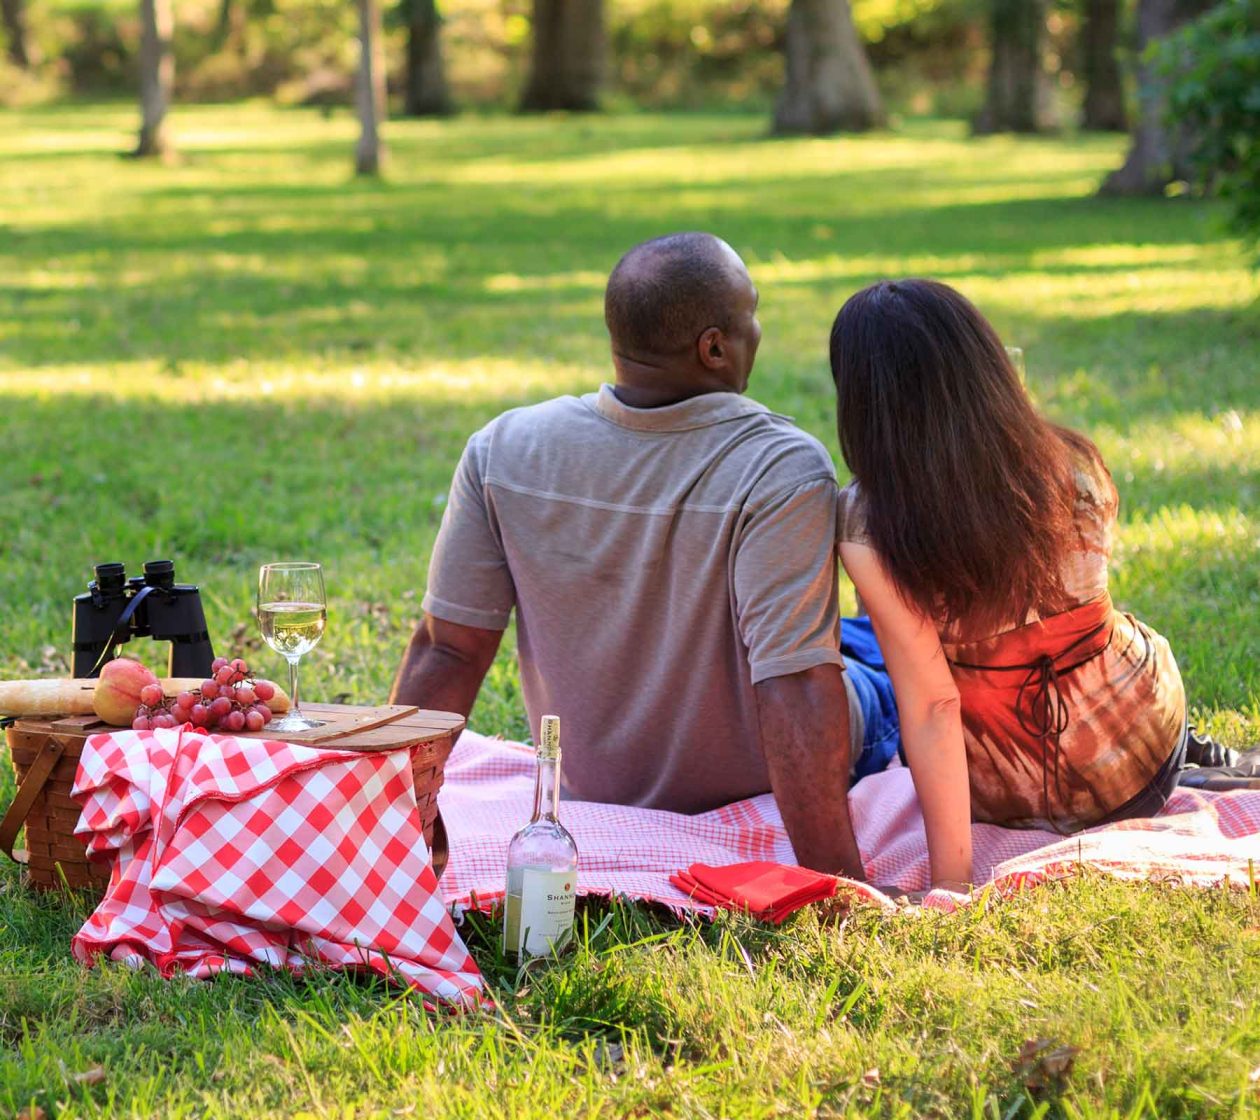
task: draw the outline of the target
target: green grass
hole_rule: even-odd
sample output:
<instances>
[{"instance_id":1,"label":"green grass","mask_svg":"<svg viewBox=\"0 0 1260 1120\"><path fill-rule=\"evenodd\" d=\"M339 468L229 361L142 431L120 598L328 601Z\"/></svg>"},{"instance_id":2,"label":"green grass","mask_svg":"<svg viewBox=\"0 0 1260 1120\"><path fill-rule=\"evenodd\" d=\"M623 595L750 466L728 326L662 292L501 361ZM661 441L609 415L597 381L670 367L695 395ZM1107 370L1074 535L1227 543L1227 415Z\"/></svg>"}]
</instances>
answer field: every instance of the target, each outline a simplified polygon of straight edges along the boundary
<instances>
[{"instance_id":1,"label":"green grass","mask_svg":"<svg viewBox=\"0 0 1260 1120\"><path fill-rule=\"evenodd\" d=\"M1212 210L1183 202L1094 200L1091 188L1122 153L1116 139L968 141L957 124L913 124L898 136L766 142L761 118L737 115L395 123L387 183L350 181L351 121L253 106L202 107L177 114L185 160L167 169L118 160L133 122L129 107L79 106L0 115L0 475L5 553L0 566L0 677L57 671L68 645L69 603L96 560L169 556L204 589L213 634L277 671L247 625L256 565L273 557L315 556L328 566L330 633L303 673L311 697L380 702L415 618L450 473L467 434L506 406L593 387L608 376L601 312L603 277L624 248L674 228L712 228L743 252L761 289L765 336L751 392L836 447L824 340L833 312L854 288L884 274L929 273L960 286L1027 355L1032 387L1049 412L1097 438L1123 495L1113 582L1118 600L1171 638L1198 721L1237 742L1260 740L1260 517L1260 334L1255 281L1237 245L1220 240ZM729 919L700 930L626 908L591 907L581 949L561 966L519 976L501 966L484 925L469 935L502 1003L498 1013L449 1022L373 982L336 977L173 984L111 968L84 973L68 959L67 940L87 912L84 901L32 898L9 871L0 880L0 1115L33 1104L56 1116L547 1116L551 1115L1133 1117L1258 1116L1260 899L1084 879L961 916L857 914L842 923L807 915L774 932ZM515 668L506 650L473 717L480 729L526 736ZM1081 1048L1062 1082L1030 1092L1015 1064L1022 1043L1041 1037ZM104 1082L73 1079L100 1064Z\"/></svg>"}]
</instances>

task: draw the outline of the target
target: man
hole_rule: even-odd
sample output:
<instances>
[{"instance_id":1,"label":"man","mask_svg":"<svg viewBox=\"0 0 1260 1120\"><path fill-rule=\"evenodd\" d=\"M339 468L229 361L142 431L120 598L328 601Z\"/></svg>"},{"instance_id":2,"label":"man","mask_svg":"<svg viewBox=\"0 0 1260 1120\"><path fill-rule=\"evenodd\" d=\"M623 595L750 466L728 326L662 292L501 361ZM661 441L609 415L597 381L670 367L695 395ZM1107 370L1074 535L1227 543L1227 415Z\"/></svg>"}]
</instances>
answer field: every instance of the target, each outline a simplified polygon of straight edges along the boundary
<instances>
[{"instance_id":1,"label":"man","mask_svg":"<svg viewBox=\"0 0 1260 1120\"><path fill-rule=\"evenodd\" d=\"M561 398L503 414L472 437L458 467L430 568L424 615L397 674L392 701L469 713L515 607L523 691L532 725L547 711L561 716L565 745L564 787L569 797L694 813L772 789L800 863L861 879L865 875L846 807L850 773L850 709L839 648L834 546L836 490L832 462L820 443L744 396L760 339L756 291L742 261L728 245L707 233L682 233L641 244L622 257L607 283L606 311L616 382L594 395Z\"/></svg>"}]
</instances>

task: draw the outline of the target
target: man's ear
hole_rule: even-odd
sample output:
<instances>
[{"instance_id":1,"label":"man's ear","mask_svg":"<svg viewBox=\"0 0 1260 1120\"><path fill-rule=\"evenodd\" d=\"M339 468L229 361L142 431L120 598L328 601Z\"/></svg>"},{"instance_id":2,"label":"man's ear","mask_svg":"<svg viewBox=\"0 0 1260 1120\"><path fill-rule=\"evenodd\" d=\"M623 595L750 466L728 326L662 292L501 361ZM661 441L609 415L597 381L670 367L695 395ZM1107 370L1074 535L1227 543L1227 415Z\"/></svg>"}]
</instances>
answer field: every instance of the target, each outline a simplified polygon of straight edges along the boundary
<instances>
[{"instance_id":1,"label":"man's ear","mask_svg":"<svg viewBox=\"0 0 1260 1120\"><path fill-rule=\"evenodd\" d=\"M725 335L719 327L710 327L701 333L697 341L697 354L702 365L709 369L717 369L724 368L727 360Z\"/></svg>"}]
</instances>

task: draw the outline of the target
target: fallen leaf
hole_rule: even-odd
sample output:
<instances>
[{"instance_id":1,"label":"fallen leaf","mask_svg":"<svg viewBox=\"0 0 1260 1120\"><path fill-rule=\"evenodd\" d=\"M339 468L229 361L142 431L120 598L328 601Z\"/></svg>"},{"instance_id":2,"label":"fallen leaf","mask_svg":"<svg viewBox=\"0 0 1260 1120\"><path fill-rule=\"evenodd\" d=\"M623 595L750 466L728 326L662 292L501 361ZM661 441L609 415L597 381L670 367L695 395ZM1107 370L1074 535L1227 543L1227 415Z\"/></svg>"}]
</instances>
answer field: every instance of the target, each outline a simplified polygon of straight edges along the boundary
<instances>
[{"instance_id":1,"label":"fallen leaf","mask_svg":"<svg viewBox=\"0 0 1260 1120\"><path fill-rule=\"evenodd\" d=\"M41 670L46 673L63 675L69 672L69 664L63 652L55 646L47 645L41 648Z\"/></svg>"},{"instance_id":2,"label":"fallen leaf","mask_svg":"<svg viewBox=\"0 0 1260 1120\"><path fill-rule=\"evenodd\" d=\"M247 623L240 623L231 631L227 648L235 651L238 656L245 653L260 653L263 649L263 643L256 627Z\"/></svg>"},{"instance_id":3,"label":"fallen leaf","mask_svg":"<svg viewBox=\"0 0 1260 1120\"><path fill-rule=\"evenodd\" d=\"M17 1115L15 1120L47 1120L47 1114L39 1105L21 1110Z\"/></svg>"},{"instance_id":4,"label":"fallen leaf","mask_svg":"<svg viewBox=\"0 0 1260 1120\"><path fill-rule=\"evenodd\" d=\"M880 1086L881 1082L880 1070L876 1067L868 1070L864 1073L861 1080L863 1085L870 1088L874 1088Z\"/></svg>"},{"instance_id":5,"label":"fallen leaf","mask_svg":"<svg viewBox=\"0 0 1260 1120\"><path fill-rule=\"evenodd\" d=\"M593 1057L595 1065L603 1071L614 1076L624 1070L624 1047L619 1043L600 1040L595 1045Z\"/></svg>"},{"instance_id":6,"label":"fallen leaf","mask_svg":"<svg viewBox=\"0 0 1260 1120\"><path fill-rule=\"evenodd\" d=\"M105 1069L99 1065L88 1070L78 1073L69 1075L68 1079L71 1083L84 1086L92 1086L103 1083L108 1079Z\"/></svg>"},{"instance_id":7,"label":"fallen leaf","mask_svg":"<svg viewBox=\"0 0 1260 1120\"><path fill-rule=\"evenodd\" d=\"M1016 1065L1016 1072L1030 1092L1043 1091L1058 1088L1071 1073L1076 1055L1080 1052L1078 1047L1045 1039L1027 1040L1022 1046Z\"/></svg>"}]
</instances>

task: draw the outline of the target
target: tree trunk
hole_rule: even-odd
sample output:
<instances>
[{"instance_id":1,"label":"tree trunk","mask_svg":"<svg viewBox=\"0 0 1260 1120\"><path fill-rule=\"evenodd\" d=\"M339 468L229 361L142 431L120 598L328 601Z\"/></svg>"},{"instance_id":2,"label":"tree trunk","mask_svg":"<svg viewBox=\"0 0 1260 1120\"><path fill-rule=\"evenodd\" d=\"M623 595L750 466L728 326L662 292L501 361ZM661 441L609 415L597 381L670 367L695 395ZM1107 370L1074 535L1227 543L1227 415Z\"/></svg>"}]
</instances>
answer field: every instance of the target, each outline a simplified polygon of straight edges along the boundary
<instances>
[{"instance_id":1,"label":"tree trunk","mask_svg":"<svg viewBox=\"0 0 1260 1120\"><path fill-rule=\"evenodd\" d=\"M533 0L533 44L530 76L521 99L521 111L571 110L576 111L597 111L605 72L606 43L602 0Z\"/></svg>"},{"instance_id":2,"label":"tree trunk","mask_svg":"<svg viewBox=\"0 0 1260 1120\"><path fill-rule=\"evenodd\" d=\"M974 126L975 133L982 134L1005 132L1036 133L1055 127L1050 102L1050 85L1043 58L1046 33L1047 0L990 0L991 55L986 102Z\"/></svg>"},{"instance_id":3,"label":"tree trunk","mask_svg":"<svg viewBox=\"0 0 1260 1120\"><path fill-rule=\"evenodd\" d=\"M1082 127L1087 130L1127 132L1127 119L1121 73L1117 54L1120 0L1086 0L1083 24L1081 30L1083 75L1086 88L1082 116Z\"/></svg>"},{"instance_id":4,"label":"tree trunk","mask_svg":"<svg viewBox=\"0 0 1260 1120\"><path fill-rule=\"evenodd\" d=\"M174 79L173 22L171 0L140 0L141 40L139 53L141 125L134 155L138 157L162 157L168 155L172 147L165 120L172 97Z\"/></svg>"},{"instance_id":5,"label":"tree trunk","mask_svg":"<svg viewBox=\"0 0 1260 1120\"><path fill-rule=\"evenodd\" d=\"M358 175L373 176L380 174L387 156L381 132L386 112L386 82L380 0L358 0L360 28L360 57L356 80L356 103L361 128L356 150L356 171Z\"/></svg>"},{"instance_id":6,"label":"tree trunk","mask_svg":"<svg viewBox=\"0 0 1260 1120\"><path fill-rule=\"evenodd\" d=\"M20 69L29 69L32 63L32 55L25 15L25 7L24 0L0 0L0 14L7 40L7 54L11 64Z\"/></svg>"},{"instance_id":7,"label":"tree trunk","mask_svg":"<svg viewBox=\"0 0 1260 1120\"><path fill-rule=\"evenodd\" d=\"M885 119L882 102L868 61L853 20L848 0L791 0L785 36L785 84L775 109L773 130L779 134L826 134L842 131L862 131L881 126Z\"/></svg>"},{"instance_id":8,"label":"tree trunk","mask_svg":"<svg viewBox=\"0 0 1260 1120\"><path fill-rule=\"evenodd\" d=\"M1213 0L1139 0L1137 15L1139 64L1138 71L1138 110L1129 151L1123 166L1107 177L1099 193L1113 195L1159 195L1173 179L1189 177L1186 163L1187 139L1176 135L1166 122L1168 79L1160 75L1146 57L1147 48L1211 6Z\"/></svg>"},{"instance_id":9,"label":"tree trunk","mask_svg":"<svg viewBox=\"0 0 1260 1120\"><path fill-rule=\"evenodd\" d=\"M436 0L409 0L409 32L407 58L407 84L404 111L408 116L439 116L451 114L453 107L446 81L441 46L440 31L442 20L437 8Z\"/></svg>"},{"instance_id":10,"label":"tree trunk","mask_svg":"<svg viewBox=\"0 0 1260 1120\"><path fill-rule=\"evenodd\" d=\"M249 13L244 0L220 0L217 18L212 40L216 49L221 49L230 42L239 42L243 36Z\"/></svg>"}]
</instances>

